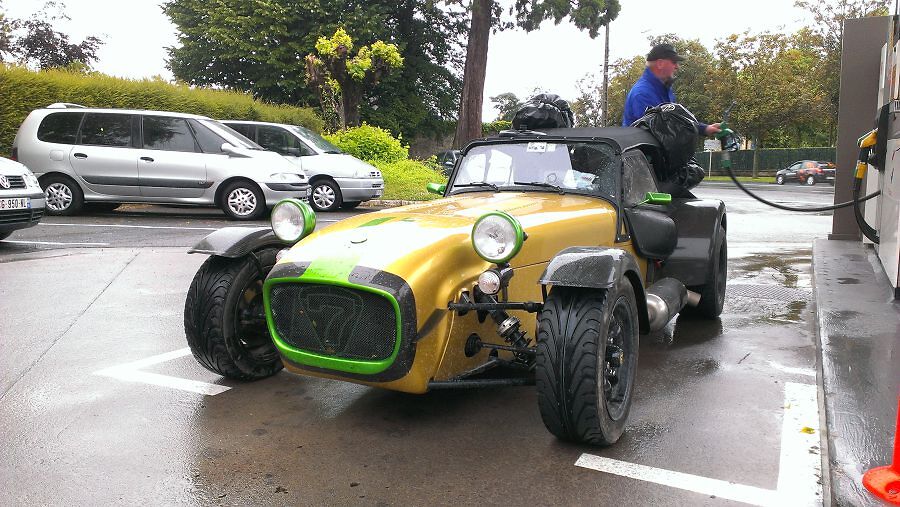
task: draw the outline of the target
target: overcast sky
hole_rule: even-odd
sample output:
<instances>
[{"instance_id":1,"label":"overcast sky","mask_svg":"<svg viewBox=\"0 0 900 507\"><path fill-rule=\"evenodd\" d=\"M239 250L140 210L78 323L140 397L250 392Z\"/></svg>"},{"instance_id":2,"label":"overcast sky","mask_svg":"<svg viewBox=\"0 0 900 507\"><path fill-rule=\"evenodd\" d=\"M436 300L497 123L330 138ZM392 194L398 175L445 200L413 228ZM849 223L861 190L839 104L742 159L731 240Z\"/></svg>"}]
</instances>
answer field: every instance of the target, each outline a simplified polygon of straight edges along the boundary
<instances>
[{"instance_id":1,"label":"overcast sky","mask_svg":"<svg viewBox=\"0 0 900 507\"><path fill-rule=\"evenodd\" d=\"M671 32L687 39L698 39L711 50L715 41L731 34L747 31L793 31L810 22L810 15L793 7L793 0L759 0L744 3L689 0L620 0L623 9L610 28L610 61L646 54L649 49L647 38ZM539 30L529 33L519 30L491 34L485 89L484 120L493 120L497 114L488 98L504 92L512 92L524 99L536 88L542 88L572 100L576 95L576 82L590 72L602 73L603 51L603 32L595 39L565 23L557 26L548 21ZM166 47L176 44L175 27L161 11L161 0L65 0L66 11L72 19L57 28L79 41L89 35L99 35L104 41L94 67L103 73L132 78L150 77L158 75L171 80L171 74L166 68ZM19 18L29 16L43 4L37 0L4 0L4 4L10 17ZM512 0L501 0L508 5Z\"/></svg>"}]
</instances>

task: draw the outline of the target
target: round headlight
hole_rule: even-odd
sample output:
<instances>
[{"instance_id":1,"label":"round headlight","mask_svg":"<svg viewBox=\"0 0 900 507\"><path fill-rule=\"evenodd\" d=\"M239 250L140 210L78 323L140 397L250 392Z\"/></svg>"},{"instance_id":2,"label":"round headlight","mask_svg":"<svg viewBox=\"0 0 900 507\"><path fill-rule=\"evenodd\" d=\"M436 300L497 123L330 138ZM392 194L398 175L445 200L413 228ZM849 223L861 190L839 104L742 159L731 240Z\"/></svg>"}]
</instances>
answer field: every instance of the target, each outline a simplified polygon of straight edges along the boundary
<instances>
[{"instance_id":1,"label":"round headlight","mask_svg":"<svg viewBox=\"0 0 900 507\"><path fill-rule=\"evenodd\" d=\"M276 204L271 213L271 224L273 232L280 240L291 243L298 241L310 233L315 229L316 221L316 217L311 207L306 202L296 199L284 199Z\"/></svg>"},{"instance_id":2,"label":"round headlight","mask_svg":"<svg viewBox=\"0 0 900 507\"><path fill-rule=\"evenodd\" d=\"M507 262L518 253L524 241L524 233L522 227L516 219L506 213L497 211L482 216L476 221L472 231L472 244L477 254L483 259L493 263L501 264Z\"/></svg>"}]
</instances>

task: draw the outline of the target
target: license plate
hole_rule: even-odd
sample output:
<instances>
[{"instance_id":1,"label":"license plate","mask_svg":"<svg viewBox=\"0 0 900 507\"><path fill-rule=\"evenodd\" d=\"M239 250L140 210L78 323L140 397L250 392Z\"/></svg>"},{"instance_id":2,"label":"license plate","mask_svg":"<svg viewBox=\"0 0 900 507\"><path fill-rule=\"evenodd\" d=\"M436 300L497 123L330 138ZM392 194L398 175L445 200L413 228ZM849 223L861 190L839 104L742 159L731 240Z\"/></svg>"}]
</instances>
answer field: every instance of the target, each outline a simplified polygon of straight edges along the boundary
<instances>
[{"instance_id":1,"label":"license plate","mask_svg":"<svg viewBox=\"0 0 900 507\"><path fill-rule=\"evenodd\" d=\"M21 198L4 198L0 199L0 210L6 210L27 209L31 208L30 198L25 197Z\"/></svg>"}]
</instances>

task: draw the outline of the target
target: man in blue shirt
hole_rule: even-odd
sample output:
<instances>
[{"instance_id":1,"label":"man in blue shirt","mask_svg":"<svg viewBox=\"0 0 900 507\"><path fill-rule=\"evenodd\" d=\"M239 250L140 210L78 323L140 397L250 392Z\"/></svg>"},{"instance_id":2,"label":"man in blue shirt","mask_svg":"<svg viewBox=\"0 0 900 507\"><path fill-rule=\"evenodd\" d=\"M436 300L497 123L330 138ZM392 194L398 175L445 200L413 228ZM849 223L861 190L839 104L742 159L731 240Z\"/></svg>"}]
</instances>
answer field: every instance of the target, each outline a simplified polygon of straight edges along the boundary
<instances>
[{"instance_id":1,"label":"man in blue shirt","mask_svg":"<svg viewBox=\"0 0 900 507\"><path fill-rule=\"evenodd\" d=\"M680 63L684 58L679 55L671 44L658 44L652 48L648 55L646 68L640 79L633 85L626 98L623 117L622 126L629 126L643 115L648 107L655 107L663 103L672 103L677 102L674 92L671 87ZM712 136L721 131L719 123L709 125L698 122L698 133L708 136Z\"/></svg>"}]
</instances>

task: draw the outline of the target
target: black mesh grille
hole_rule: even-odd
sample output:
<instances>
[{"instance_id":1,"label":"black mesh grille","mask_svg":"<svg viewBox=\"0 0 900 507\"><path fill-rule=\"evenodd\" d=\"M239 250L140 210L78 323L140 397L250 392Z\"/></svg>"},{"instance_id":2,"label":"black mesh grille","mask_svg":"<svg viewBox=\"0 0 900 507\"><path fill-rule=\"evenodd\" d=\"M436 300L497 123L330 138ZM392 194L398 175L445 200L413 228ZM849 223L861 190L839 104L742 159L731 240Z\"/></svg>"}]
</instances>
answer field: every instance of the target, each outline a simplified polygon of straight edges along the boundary
<instances>
[{"instance_id":1,"label":"black mesh grille","mask_svg":"<svg viewBox=\"0 0 900 507\"><path fill-rule=\"evenodd\" d=\"M21 210L4 210L0 211L0 225L9 224L16 224L36 222L43 216L43 210L23 209Z\"/></svg>"},{"instance_id":2,"label":"black mesh grille","mask_svg":"<svg viewBox=\"0 0 900 507\"><path fill-rule=\"evenodd\" d=\"M295 283L283 283L272 286L270 297L272 316L278 336L287 343L304 351L341 358L360 360L381 360L391 356L397 339L397 317L393 306L387 298L377 294L357 289L336 286Z\"/></svg>"}]
</instances>

